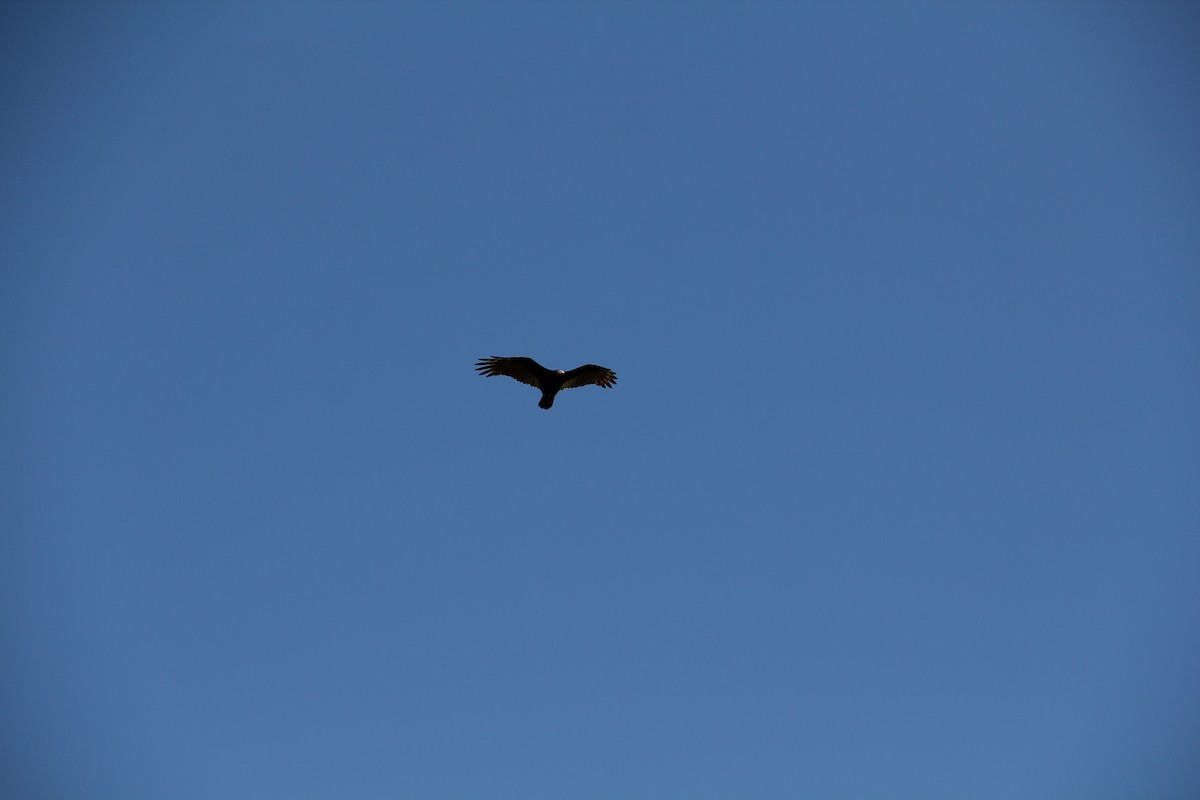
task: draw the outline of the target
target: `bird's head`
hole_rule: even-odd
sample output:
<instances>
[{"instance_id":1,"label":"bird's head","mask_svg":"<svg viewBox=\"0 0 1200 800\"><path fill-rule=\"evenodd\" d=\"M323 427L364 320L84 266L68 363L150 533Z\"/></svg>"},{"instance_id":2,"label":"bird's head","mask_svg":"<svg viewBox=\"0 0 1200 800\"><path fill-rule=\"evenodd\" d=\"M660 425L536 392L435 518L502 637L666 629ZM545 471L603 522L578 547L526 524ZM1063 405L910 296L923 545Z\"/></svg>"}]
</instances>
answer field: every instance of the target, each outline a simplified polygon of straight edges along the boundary
<instances>
[{"instance_id":1,"label":"bird's head","mask_svg":"<svg viewBox=\"0 0 1200 800\"><path fill-rule=\"evenodd\" d=\"M555 373L562 375L560 374L565 374L565 371L560 369L554 371L557 372Z\"/></svg>"}]
</instances>

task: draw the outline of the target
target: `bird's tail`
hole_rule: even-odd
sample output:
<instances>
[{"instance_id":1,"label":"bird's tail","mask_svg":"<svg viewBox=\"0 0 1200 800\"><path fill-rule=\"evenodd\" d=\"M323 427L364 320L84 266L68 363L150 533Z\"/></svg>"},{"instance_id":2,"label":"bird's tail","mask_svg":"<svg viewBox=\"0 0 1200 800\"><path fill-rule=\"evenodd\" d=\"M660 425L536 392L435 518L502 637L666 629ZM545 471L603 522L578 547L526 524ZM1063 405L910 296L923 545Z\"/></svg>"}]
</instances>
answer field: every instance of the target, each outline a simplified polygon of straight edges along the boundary
<instances>
[{"instance_id":1,"label":"bird's tail","mask_svg":"<svg viewBox=\"0 0 1200 800\"><path fill-rule=\"evenodd\" d=\"M553 404L556 393L544 392L541 399L539 401L538 406L543 409L550 409Z\"/></svg>"}]
</instances>

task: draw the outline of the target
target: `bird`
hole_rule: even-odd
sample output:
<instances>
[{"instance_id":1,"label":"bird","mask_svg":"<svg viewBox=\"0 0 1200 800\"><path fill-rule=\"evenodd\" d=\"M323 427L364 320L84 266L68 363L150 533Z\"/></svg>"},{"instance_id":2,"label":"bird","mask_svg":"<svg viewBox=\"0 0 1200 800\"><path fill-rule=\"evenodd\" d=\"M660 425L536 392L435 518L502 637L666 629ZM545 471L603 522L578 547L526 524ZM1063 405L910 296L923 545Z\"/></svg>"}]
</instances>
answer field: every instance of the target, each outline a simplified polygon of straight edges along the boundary
<instances>
[{"instance_id":1,"label":"bird","mask_svg":"<svg viewBox=\"0 0 1200 800\"><path fill-rule=\"evenodd\" d=\"M542 391L542 396L538 403L539 408L551 409L556 395L560 390L588 385L595 385L605 388L613 388L618 378L611 369L592 364L585 364L569 371L547 369L529 357L507 357L493 356L477 360L475 368L484 377L508 376Z\"/></svg>"}]
</instances>

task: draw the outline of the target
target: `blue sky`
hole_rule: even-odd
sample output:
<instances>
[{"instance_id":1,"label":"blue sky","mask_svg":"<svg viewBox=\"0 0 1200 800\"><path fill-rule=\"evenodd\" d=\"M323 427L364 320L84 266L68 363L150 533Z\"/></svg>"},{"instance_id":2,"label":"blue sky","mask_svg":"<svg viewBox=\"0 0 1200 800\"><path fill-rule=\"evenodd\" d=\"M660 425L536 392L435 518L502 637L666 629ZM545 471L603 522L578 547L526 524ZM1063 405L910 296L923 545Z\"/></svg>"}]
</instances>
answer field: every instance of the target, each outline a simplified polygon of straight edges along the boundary
<instances>
[{"instance_id":1,"label":"blue sky","mask_svg":"<svg viewBox=\"0 0 1200 800\"><path fill-rule=\"evenodd\" d=\"M0 794L22 798L962 798L1193 798L1200 789L1200 537L1200 122L1197 6L1183 3L246 3L8 3L0 13L2 496L0 555ZM555 369L597 362L619 373L616 389L572 389L542 412L533 388L472 372L477 357L526 354Z\"/></svg>"}]
</instances>

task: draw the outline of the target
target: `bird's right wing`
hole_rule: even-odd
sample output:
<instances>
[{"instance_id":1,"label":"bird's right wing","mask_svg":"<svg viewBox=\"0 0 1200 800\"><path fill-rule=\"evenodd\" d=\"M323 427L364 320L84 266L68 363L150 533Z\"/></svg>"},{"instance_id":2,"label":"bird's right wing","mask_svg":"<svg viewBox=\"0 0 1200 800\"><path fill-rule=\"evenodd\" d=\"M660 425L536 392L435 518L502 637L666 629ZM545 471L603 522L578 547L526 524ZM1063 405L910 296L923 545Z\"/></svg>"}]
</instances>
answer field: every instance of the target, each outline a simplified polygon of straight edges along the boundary
<instances>
[{"instance_id":1,"label":"bird's right wing","mask_svg":"<svg viewBox=\"0 0 1200 800\"><path fill-rule=\"evenodd\" d=\"M474 368L483 376L508 376L528 385L538 388L542 388L539 374L548 371L530 357L502 357L494 356L480 359Z\"/></svg>"}]
</instances>

